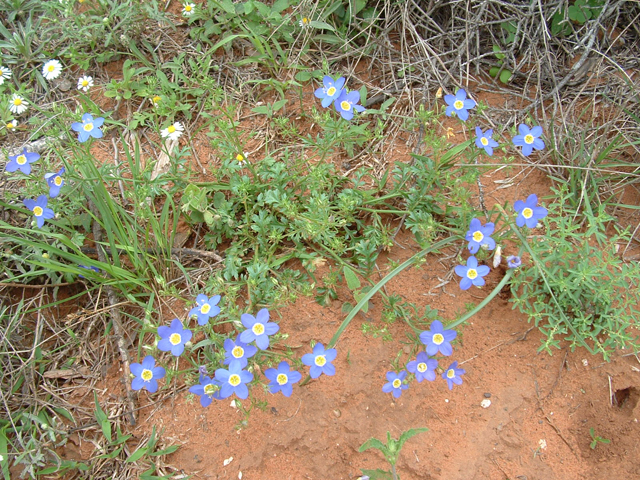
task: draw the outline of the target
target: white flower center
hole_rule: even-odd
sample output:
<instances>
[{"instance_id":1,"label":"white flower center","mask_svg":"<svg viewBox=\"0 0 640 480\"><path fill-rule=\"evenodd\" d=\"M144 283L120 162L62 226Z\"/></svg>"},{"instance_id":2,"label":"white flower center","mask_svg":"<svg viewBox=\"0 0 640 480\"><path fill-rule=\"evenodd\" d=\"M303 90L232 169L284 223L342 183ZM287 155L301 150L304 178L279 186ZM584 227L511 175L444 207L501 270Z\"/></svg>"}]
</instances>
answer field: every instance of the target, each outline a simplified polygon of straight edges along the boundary
<instances>
[{"instance_id":1,"label":"white flower center","mask_svg":"<svg viewBox=\"0 0 640 480\"><path fill-rule=\"evenodd\" d=\"M478 275L477 271L474 269L468 269L467 273L467 277L472 280L475 279Z\"/></svg>"},{"instance_id":2,"label":"white flower center","mask_svg":"<svg viewBox=\"0 0 640 480\"><path fill-rule=\"evenodd\" d=\"M396 388L400 388L402 383L402 381L401 380L396 378L392 383L393 387Z\"/></svg>"},{"instance_id":3,"label":"white flower center","mask_svg":"<svg viewBox=\"0 0 640 480\"><path fill-rule=\"evenodd\" d=\"M203 304L201 308L201 313L206 314L210 311L211 308L209 304Z\"/></svg>"},{"instance_id":4,"label":"white flower center","mask_svg":"<svg viewBox=\"0 0 640 480\"><path fill-rule=\"evenodd\" d=\"M34 215L38 217L43 215L43 208L39 206L35 206L33 211Z\"/></svg>"},{"instance_id":5,"label":"white flower center","mask_svg":"<svg viewBox=\"0 0 640 480\"><path fill-rule=\"evenodd\" d=\"M215 392L215 388L213 384L208 384L204 386L204 393L209 396L213 395Z\"/></svg>"},{"instance_id":6,"label":"white flower center","mask_svg":"<svg viewBox=\"0 0 640 480\"><path fill-rule=\"evenodd\" d=\"M488 144L489 143L487 138L485 137L481 137L480 141L483 146L487 146Z\"/></svg>"},{"instance_id":7,"label":"white flower center","mask_svg":"<svg viewBox=\"0 0 640 480\"><path fill-rule=\"evenodd\" d=\"M177 333L174 333L170 335L169 340L172 345L177 345L181 343L181 335Z\"/></svg>"},{"instance_id":8,"label":"white flower center","mask_svg":"<svg viewBox=\"0 0 640 480\"><path fill-rule=\"evenodd\" d=\"M449 369L446 374L447 378L451 379L455 377L455 370L453 369Z\"/></svg>"},{"instance_id":9,"label":"white flower center","mask_svg":"<svg viewBox=\"0 0 640 480\"><path fill-rule=\"evenodd\" d=\"M145 381L149 381L153 378L153 374L151 370L147 369L145 369L142 371L141 378Z\"/></svg>"},{"instance_id":10,"label":"white flower center","mask_svg":"<svg viewBox=\"0 0 640 480\"><path fill-rule=\"evenodd\" d=\"M529 134L526 134L524 138L525 143L530 144L532 144L534 142L534 138L533 135Z\"/></svg>"},{"instance_id":11,"label":"white flower center","mask_svg":"<svg viewBox=\"0 0 640 480\"><path fill-rule=\"evenodd\" d=\"M232 356L237 359L240 358L242 358L244 355L244 350L243 348L239 346L235 346L232 350Z\"/></svg>"},{"instance_id":12,"label":"white flower center","mask_svg":"<svg viewBox=\"0 0 640 480\"><path fill-rule=\"evenodd\" d=\"M417 365L417 371L421 373L423 373L427 370L427 366L426 363L422 362Z\"/></svg>"},{"instance_id":13,"label":"white flower center","mask_svg":"<svg viewBox=\"0 0 640 480\"><path fill-rule=\"evenodd\" d=\"M454 103L454 108L457 110L459 110L463 108L464 106L464 102L460 100L456 100Z\"/></svg>"},{"instance_id":14,"label":"white flower center","mask_svg":"<svg viewBox=\"0 0 640 480\"><path fill-rule=\"evenodd\" d=\"M439 345L443 343L444 342L444 338L442 334L438 333L436 333L435 335L434 333L432 340L434 344Z\"/></svg>"},{"instance_id":15,"label":"white flower center","mask_svg":"<svg viewBox=\"0 0 640 480\"><path fill-rule=\"evenodd\" d=\"M229 378L229 382L233 387L237 386L241 383L241 379L239 375L235 374L232 374Z\"/></svg>"},{"instance_id":16,"label":"white flower center","mask_svg":"<svg viewBox=\"0 0 640 480\"><path fill-rule=\"evenodd\" d=\"M322 367L326 364L326 360L325 355L319 355L315 357L315 364L320 367Z\"/></svg>"},{"instance_id":17,"label":"white flower center","mask_svg":"<svg viewBox=\"0 0 640 480\"><path fill-rule=\"evenodd\" d=\"M88 132L92 131L94 127L93 124L94 123L88 123L83 126L83 129Z\"/></svg>"},{"instance_id":18,"label":"white flower center","mask_svg":"<svg viewBox=\"0 0 640 480\"><path fill-rule=\"evenodd\" d=\"M333 96L336 92L336 88L333 86L327 90L327 95L329 96Z\"/></svg>"},{"instance_id":19,"label":"white flower center","mask_svg":"<svg viewBox=\"0 0 640 480\"><path fill-rule=\"evenodd\" d=\"M525 219L528 219L532 217L533 213L532 209L528 207L523 209L522 214Z\"/></svg>"},{"instance_id":20,"label":"white flower center","mask_svg":"<svg viewBox=\"0 0 640 480\"><path fill-rule=\"evenodd\" d=\"M279 385L284 385L288 383L288 376L285 374L281 373L277 375L277 379L276 380Z\"/></svg>"},{"instance_id":21,"label":"white flower center","mask_svg":"<svg viewBox=\"0 0 640 480\"><path fill-rule=\"evenodd\" d=\"M341 108L345 111L350 111L351 107L351 104L347 101L342 101L340 105L341 105Z\"/></svg>"},{"instance_id":22,"label":"white flower center","mask_svg":"<svg viewBox=\"0 0 640 480\"><path fill-rule=\"evenodd\" d=\"M256 335L261 335L264 333L265 329L263 324L261 323L255 323L252 328L252 332Z\"/></svg>"},{"instance_id":23,"label":"white flower center","mask_svg":"<svg viewBox=\"0 0 640 480\"><path fill-rule=\"evenodd\" d=\"M62 178L60 176L56 176L54 180L54 184L57 186L61 186L62 182Z\"/></svg>"},{"instance_id":24,"label":"white flower center","mask_svg":"<svg viewBox=\"0 0 640 480\"><path fill-rule=\"evenodd\" d=\"M479 242L483 240L484 236L482 232L481 231L477 231L473 233L473 240L477 242Z\"/></svg>"},{"instance_id":25,"label":"white flower center","mask_svg":"<svg viewBox=\"0 0 640 480\"><path fill-rule=\"evenodd\" d=\"M24 165L26 162L27 164L27 159L25 155L20 155L16 158L16 162L20 165Z\"/></svg>"}]
</instances>

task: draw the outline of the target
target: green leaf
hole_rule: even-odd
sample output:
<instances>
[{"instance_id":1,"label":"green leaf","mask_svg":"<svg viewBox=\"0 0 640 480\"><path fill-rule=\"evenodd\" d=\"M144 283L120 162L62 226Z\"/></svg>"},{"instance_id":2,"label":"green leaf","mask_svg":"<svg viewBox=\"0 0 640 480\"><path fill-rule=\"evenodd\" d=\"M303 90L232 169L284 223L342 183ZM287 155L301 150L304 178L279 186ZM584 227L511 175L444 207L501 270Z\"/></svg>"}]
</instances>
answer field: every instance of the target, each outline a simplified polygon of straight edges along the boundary
<instances>
[{"instance_id":1,"label":"green leaf","mask_svg":"<svg viewBox=\"0 0 640 480\"><path fill-rule=\"evenodd\" d=\"M358 450L361 453L368 449L373 448L377 449L382 452L385 456L389 453L387 446L378 439L372 437L361 445Z\"/></svg>"},{"instance_id":2,"label":"green leaf","mask_svg":"<svg viewBox=\"0 0 640 480\"><path fill-rule=\"evenodd\" d=\"M110 443L112 439L112 434L111 425L107 415L102 409L99 403L96 393L94 391L94 399L96 407L95 414L96 418L98 422L101 426L103 433Z\"/></svg>"},{"instance_id":3,"label":"green leaf","mask_svg":"<svg viewBox=\"0 0 640 480\"><path fill-rule=\"evenodd\" d=\"M512 72L506 69L505 69L501 72L500 77L500 81L505 84L508 83L512 76Z\"/></svg>"},{"instance_id":4,"label":"green leaf","mask_svg":"<svg viewBox=\"0 0 640 480\"><path fill-rule=\"evenodd\" d=\"M402 433L398 441L397 447L397 451L400 451L405 442L414 436L420 433L428 431L428 428L422 428L410 429Z\"/></svg>"},{"instance_id":5,"label":"green leaf","mask_svg":"<svg viewBox=\"0 0 640 480\"><path fill-rule=\"evenodd\" d=\"M381 469L371 470L361 469L363 475L368 476L370 480L393 480L393 475L389 472Z\"/></svg>"},{"instance_id":6,"label":"green leaf","mask_svg":"<svg viewBox=\"0 0 640 480\"><path fill-rule=\"evenodd\" d=\"M295 79L300 82L305 82L311 80L312 76L312 74L308 71L300 71L302 72L298 72L295 76Z\"/></svg>"},{"instance_id":7,"label":"green leaf","mask_svg":"<svg viewBox=\"0 0 640 480\"><path fill-rule=\"evenodd\" d=\"M322 29L329 30L335 32L335 28L329 24L325 22L321 21L312 21L308 24L312 27L318 29Z\"/></svg>"},{"instance_id":8,"label":"green leaf","mask_svg":"<svg viewBox=\"0 0 640 480\"><path fill-rule=\"evenodd\" d=\"M146 454L148 453L149 447L145 445L137 450L127 458L125 462L127 463L131 463L135 462L141 458Z\"/></svg>"},{"instance_id":9,"label":"green leaf","mask_svg":"<svg viewBox=\"0 0 640 480\"><path fill-rule=\"evenodd\" d=\"M354 271L350 267L346 266L343 269L348 288L353 291L361 287L361 283Z\"/></svg>"},{"instance_id":10,"label":"green leaf","mask_svg":"<svg viewBox=\"0 0 640 480\"><path fill-rule=\"evenodd\" d=\"M491 69L489 71L489 75L494 78L495 78L500 70L500 68L498 67L491 67Z\"/></svg>"}]
</instances>

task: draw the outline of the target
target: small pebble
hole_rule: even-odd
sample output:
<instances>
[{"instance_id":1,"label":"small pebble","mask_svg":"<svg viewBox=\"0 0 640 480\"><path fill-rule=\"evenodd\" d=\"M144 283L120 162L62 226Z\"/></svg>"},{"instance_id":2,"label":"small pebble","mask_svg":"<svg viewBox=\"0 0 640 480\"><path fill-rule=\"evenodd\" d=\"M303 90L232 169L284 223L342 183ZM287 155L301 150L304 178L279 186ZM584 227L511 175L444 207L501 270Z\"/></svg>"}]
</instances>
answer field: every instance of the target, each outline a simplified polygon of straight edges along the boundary
<instances>
[{"instance_id":1,"label":"small pebble","mask_svg":"<svg viewBox=\"0 0 640 480\"><path fill-rule=\"evenodd\" d=\"M229 458L224 460L223 465L223 466L227 466L233 461L233 457L229 457Z\"/></svg>"},{"instance_id":2,"label":"small pebble","mask_svg":"<svg viewBox=\"0 0 640 480\"><path fill-rule=\"evenodd\" d=\"M485 394L484 392L484 397L487 398L491 398L491 393L487 392Z\"/></svg>"},{"instance_id":3,"label":"small pebble","mask_svg":"<svg viewBox=\"0 0 640 480\"><path fill-rule=\"evenodd\" d=\"M339 409L335 409L333 412L335 416L339 418L341 415L341 411Z\"/></svg>"},{"instance_id":4,"label":"small pebble","mask_svg":"<svg viewBox=\"0 0 640 480\"><path fill-rule=\"evenodd\" d=\"M487 408L491 405L491 400L487 399L483 399L481 403L481 407L486 409Z\"/></svg>"}]
</instances>

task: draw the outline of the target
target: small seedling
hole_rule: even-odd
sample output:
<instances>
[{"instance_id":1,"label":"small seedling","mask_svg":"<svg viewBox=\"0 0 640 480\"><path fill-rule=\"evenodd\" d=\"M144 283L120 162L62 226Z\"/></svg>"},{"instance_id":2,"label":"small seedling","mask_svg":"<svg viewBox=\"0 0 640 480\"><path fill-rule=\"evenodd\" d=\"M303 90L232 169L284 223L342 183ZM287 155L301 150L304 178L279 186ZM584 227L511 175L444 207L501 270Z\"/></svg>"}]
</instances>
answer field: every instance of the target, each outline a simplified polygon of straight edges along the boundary
<instances>
[{"instance_id":1,"label":"small seedling","mask_svg":"<svg viewBox=\"0 0 640 480\"><path fill-rule=\"evenodd\" d=\"M595 435L595 432L593 427L591 428L590 429L590 435L592 439L590 446L591 449L595 449L599 443L605 444L609 444L612 440Z\"/></svg>"},{"instance_id":2,"label":"small seedling","mask_svg":"<svg viewBox=\"0 0 640 480\"><path fill-rule=\"evenodd\" d=\"M391 438L390 432L387 432L387 443L386 445L376 438L369 438L359 449L359 453L371 448L377 449L382 453L391 466L391 472L382 469L370 470L361 469L365 479L367 477L371 480L397 480L400 478L397 473L395 468L400 451L406 441L419 433L427 431L427 428L418 428L416 429L410 429L402 433L398 440Z\"/></svg>"}]
</instances>

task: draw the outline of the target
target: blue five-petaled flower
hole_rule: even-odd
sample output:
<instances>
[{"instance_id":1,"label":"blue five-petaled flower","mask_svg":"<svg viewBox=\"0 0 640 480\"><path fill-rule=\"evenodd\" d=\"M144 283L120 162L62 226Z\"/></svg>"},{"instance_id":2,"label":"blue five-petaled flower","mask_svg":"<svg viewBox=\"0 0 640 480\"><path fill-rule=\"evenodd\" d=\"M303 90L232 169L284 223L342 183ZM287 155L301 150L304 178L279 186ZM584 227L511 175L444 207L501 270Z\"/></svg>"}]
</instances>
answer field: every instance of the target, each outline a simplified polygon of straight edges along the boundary
<instances>
[{"instance_id":1,"label":"blue five-petaled flower","mask_svg":"<svg viewBox=\"0 0 640 480\"><path fill-rule=\"evenodd\" d=\"M130 366L130 371L135 377L132 382L131 388L134 390L139 390L142 388L146 388L151 393L157 392L158 384L157 380L163 378L166 374L164 367L155 367L155 361L154 357L149 355L144 358L141 364L137 363L132 363Z\"/></svg>"},{"instance_id":2,"label":"blue five-petaled flower","mask_svg":"<svg viewBox=\"0 0 640 480\"><path fill-rule=\"evenodd\" d=\"M196 298L196 302L197 306L192 308L189 312L189 317L196 315L199 325L205 325L211 317L217 316L220 312L220 307L217 306L220 300L220 295L216 295L210 298L203 294L199 294Z\"/></svg>"},{"instance_id":3,"label":"blue five-petaled flower","mask_svg":"<svg viewBox=\"0 0 640 480\"><path fill-rule=\"evenodd\" d=\"M332 77L328 76L324 76L323 81L323 86L315 90L314 95L318 98L322 99L321 106L326 108L341 95L343 87L345 83L345 78L341 77L334 81Z\"/></svg>"},{"instance_id":4,"label":"blue five-petaled flower","mask_svg":"<svg viewBox=\"0 0 640 480\"><path fill-rule=\"evenodd\" d=\"M275 394L280 391L287 397L290 397L292 393L292 384L298 382L302 377L298 371L290 371L290 365L285 361L283 361L279 364L277 369L273 368L268 369L265 371L265 375L270 381L269 385L271 393Z\"/></svg>"},{"instance_id":5,"label":"blue five-petaled flower","mask_svg":"<svg viewBox=\"0 0 640 480\"><path fill-rule=\"evenodd\" d=\"M451 116L454 111L461 120L466 121L469 116L468 109L474 108L476 106L476 102L471 99L466 99L467 95L465 89L459 89L456 93L456 95L445 95L444 99L448 106L445 112L447 116Z\"/></svg>"},{"instance_id":6,"label":"blue five-petaled flower","mask_svg":"<svg viewBox=\"0 0 640 480\"><path fill-rule=\"evenodd\" d=\"M344 89L341 94L335 101L334 105L337 112L341 114L342 118L346 120L351 120L354 115L353 111L355 110L361 112L366 109L362 106L357 104L360 100L360 93L357 91L353 91L348 93Z\"/></svg>"},{"instance_id":7,"label":"blue five-petaled flower","mask_svg":"<svg viewBox=\"0 0 640 480\"><path fill-rule=\"evenodd\" d=\"M54 218L55 214L53 210L47 207L48 201L47 197L44 195L40 195L36 200L30 199L24 199L23 202L26 207L33 212L36 219L37 225L40 229L44 224L45 219L50 219Z\"/></svg>"},{"instance_id":8,"label":"blue five-petaled flower","mask_svg":"<svg viewBox=\"0 0 640 480\"><path fill-rule=\"evenodd\" d=\"M451 364L448 369L443 372L442 376L447 382L449 390L452 390L454 384L461 385L463 381L461 375L465 374L465 369L457 369L458 363L457 361Z\"/></svg>"},{"instance_id":9,"label":"blue five-petaled flower","mask_svg":"<svg viewBox=\"0 0 640 480\"><path fill-rule=\"evenodd\" d=\"M239 340L245 343L249 343L255 340L256 345L262 350L266 350L269 346L269 337L279 331L279 325L269 321L269 313L268 309L264 308L257 313L256 317L250 314L242 314L241 319L243 326L248 329L241 333Z\"/></svg>"},{"instance_id":10,"label":"blue five-petaled flower","mask_svg":"<svg viewBox=\"0 0 640 480\"><path fill-rule=\"evenodd\" d=\"M438 360L428 358L427 353L423 351L418 353L416 360L410 361L407 365L407 370L412 373L414 373L417 381L421 382L425 379L429 381L434 381L436 377L436 373L435 371L438 365Z\"/></svg>"},{"instance_id":11,"label":"blue five-petaled flower","mask_svg":"<svg viewBox=\"0 0 640 480\"><path fill-rule=\"evenodd\" d=\"M190 387L189 392L200 396L200 402L203 408L211 404L213 399L221 399L220 394L220 385L217 379L209 377L205 375L201 375L199 384Z\"/></svg>"},{"instance_id":12,"label":"blue five-petaled flower","mask_svg":"<svg viewBox=\"0 0 640 480\"><path fill-rule=\"evenodd\" d=\"M474 254L482 247L492 251L496 245L494 240L490 236L494 231L494 223L490 222L483 226L478 218L473 218L470 223L469 231L466 234L465 238L469 243L468 248L470 253Z\"/></svg>"},{"instance_id":13,"label":"blue five-petaled flower","mask_svg":"<svg viewBox=\"0 0 640 480\"><path fill-rule=\"evenodd\" d=\"M227 339L224 341L225 357L223 364L233 365L237 363L242 369L248 365L248 358L252 357L257 352L257 348L252 345L248 345L240 340L239 335L235 342L231 339Z\"/></svg>"},{"instance_id":14,"label":"blue five-petaled flower","mask_svg":"<svg viewBox=\"0 0 640 480\"><path fill-rule=\"evenodd\" d=\"M461 277L460 287L463 291L469 289L471 285L482 286L485 284L484 276L488 274L490 270L488 266L484 265L478 265L478 262L475 256L470 256L467 262L466 266L462 265L455 266L455 273Z\"/></svg>"},{"instance_id":15,"label":"blue five-petaled flower","mask_svg":"<svg viewBox=\"0 0 640 480\"><path fill-rule=\"evenodd\" d=\"M542 134L543 131L541 126L535 126L530 129L526 124L520 124L518 128L519 132L520 133L513 138L513 144L516 146L522 146L522 153L524 156L528 156L532 153L533 149L540 150L545 149L545 143L539 138Z\"/></svg>"},{"instance_id":16,"label":"blue five-petaled flower","mask_svg":"<svg viewBox=\"0 0 640 480\"><path fill-rule=\"evenodd\" d=\"M27 152L26 148L23 148L23 152L17 155L13 156L9 156L9 161L5 167L7 172L13 172L19 169L23 173L28 176L31 172L31 168L30 164L37 161L40 157L39 153L31 152Z\"/></svg>"},{"instance_id":17,"label":"blue five-petaled flower","mask_svg":"<svg viewBox=\"0 0 640 480\"><path fill-rule=\"evenodd\" d=\"M49 187L49 194L50 198L54 198L58 196L61 188L65 184L62 176L65 172L65 168L61 168L60 172L54 173L47 173L44 177Z\"/></svg>"},{"instance_id":18,"label":"blue five-petaled flower","mask_svg":"<svg viewBox=\"0 0 640 480\"><path fill-rule=\"evenodd\" d=\"M434 320L431 325L431 329L420 334L420 341L427 346L426 353L431 356L435 355L439 352L446 356L450 356L452 353L452 347L450 342L456 338L457 332L451 329L445 331L443 325L439 320Z\"/></svg>"},{"instance_id":19,"label":"blue five-petaled flower","mask_svg":"<svg viewBox=\"0 0 640 480\"><path fill-rule=\"evenodd\" d=\"M248 387L245 385L253 380L253 375L252 373L242 369L238 364L230 365L229 370L223 369L217 369L215 373L215 377L221 385L220 392L220 398L223 399L227 398L235 393L240 399L246 399L248 395Z\"/></svg>"},{"instance_id":20,"label":"blue five-petaled flower","mask_svg":"<svg viewBox=\"0 0 640 480\"><path fill-rule=\"evenodd\" d=\"M180 356L183 352L185 347L185 343L191 340L192 336L192 332L190 330L184 329L180 319L174 319L172 322L170 327L164 326L159 326L157 332L161 339L158 343L158 349L162 351L170 351L175 357Z\"/></svg>"},{"instance_id":21,"label":"blue five-petaled flower","mask_svg":"<svg viewBox=\"0 0 640 480\"><path fill-rule=\"evenodd\" d=\"M531 193L525 201L519 200L514 203L514 209L518 214L516 221L517 226L522 227L526 224L527 228L535 228L537 225L539 220L547 216L548 212L546 208L537 206L538 200L537 195Z\"/></svg>"},{"instance_id":22,"label":"blue five-petaled flower","mask_svg":"<svg viewBox=\"0 0 640 480\"><path fill-rule=\"evenodd\" d=\"M387 372L386 377L388 381L382 388L382 392L388 393L392 392L395 399L401 396L402 390L408 389L408 385L403 382L407 375L407 371L403 370L401 372L397 373L391 371Z\"/></svg>"},{"instance_id":23,"label":"blue five-petaled flower","mask_svg":"<svg viewBox=\"0 0 640 480\"><path fill-rule=\"evenodd\" d=\"M514 256L512 255L507 257L507 264L509 268L514 269L520 267L522 263L521 258L518 256Z\"/></svg>"},{"instance_id":24,"label":"blue five-petaled flower","mask_svg":"<svg viewBox=\"0 0 640 480\"><path fill-rule=\"evenodd\" d=\"M302 362L305 365L310 366L310 376L315 379L324 373L325 375L332 376L335 374L335 367L331 362L336 358L337 354L336 349L329 349L325 350L323 344L317 343L313 349L313 353L303 355Z\"/></svg>"},{"instance_id":25,"label":"blue five-petaled flower","mask_svg":"<svg viewBox=\"0 0 640 480\"><path fill-rule=\"evenodd\" d=\"M72 130L78 132L78 140L81 144L85 142L91 137L100 138L104 135L100 129L104 122L104 118L98 117L94 119L92 115L86 112L82 117L82 122L76 122L71 125Z\"/></svg>"},{"instance_id":26,"label":"blue five-petaled flower","mask_svg":"<svg viewBox=\"0 0 640 480\"><path fill-rule=\"evenodd\" d=\"M479 126L475 130L476 134L476 138L475 143L478 148L484 149L488 156L493 156L493 148L500 146L496 141L492 139L493 130L489 129L483 133Z\"/></svg>"}]
</instances>

